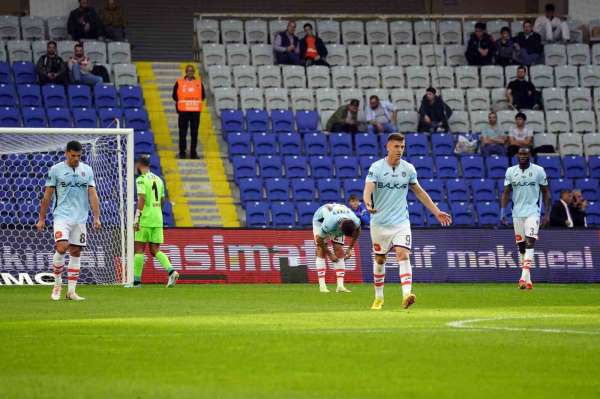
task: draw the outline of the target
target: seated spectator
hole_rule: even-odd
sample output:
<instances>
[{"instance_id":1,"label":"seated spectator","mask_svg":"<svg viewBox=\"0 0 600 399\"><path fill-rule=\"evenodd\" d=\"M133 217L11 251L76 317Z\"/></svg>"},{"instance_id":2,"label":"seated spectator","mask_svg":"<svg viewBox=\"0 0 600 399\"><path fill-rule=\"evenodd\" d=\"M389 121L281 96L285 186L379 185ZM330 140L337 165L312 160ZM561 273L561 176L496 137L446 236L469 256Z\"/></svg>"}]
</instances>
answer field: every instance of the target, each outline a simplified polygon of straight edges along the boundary
<instances>
[{"instance_id":1,"label":"seated spectator","mask_svg":"<svg viewBox=\"0 0 600 399\"><path fill-rule=\"evenodd\" d=\"M545 14L536 18L533 30L540 35L543 41L548 43L558 41L568 42L570 39L570 29L567 23L554 15L555 13L555 6L550 3L545 5Z\"/></svg>"},{"instance_id":2,"label":"seated spectator","mask_svg":"<svg viewBox=\"0 0 600 399\"><path fill-rule=\"evenodd\" d=\"M79 0L79 7L71 11L68 19L67 26L68 33L73 40L78 41L82 39L98 39L102 33L102 24L96 12L93 8L88 6L88 0Z\"/></svg>"},{"instance_id":3,"label":"seated spectator","mask_svg":"<svg viewBox=\"0 0 600 399\"><path fill-rule=\"evenodd\" d=\"M426 90L426 94L423 96L419 110L419 121L418 132L426 132L449 131L449 125L448 121L452 114L451 108L443 101L441 97L437 96L434 88L431 87Z\"/></svg>"},{"instance_id":4,"label":"seated spectator","mask_svg":"<svg viewBox=\"0 0 600 399\"><path fill-rule=\"evenodd\" d=\"M514 39L516 52L516 61L521 64L528 65L541 64L544 62L543 55L543 47L540 35L532 30L532 21L526 20L523 24L523 31L518 34Z\"/></svg>"},{"instance_id":5,"label":"seated spectator","mask_svg":"<svg viewBox=\"0 0 600 399\"><path fill-rule=\"evenodd\" d=\"M478 22L475 26L475 31L470 36L465 55L469 65L489 65L493 63L493 59L495 52L495 45L494 40L486 31L486 24L482 22Z\"/></svg>"},{"instance_id":6,"label":"seated spectator","mask_svg":"<svg viewBox=\"0 0 600 399\"><path fill-rule=\"evenodd\" d=\"M103 82L102 77L93 74L92 71L94 67L93 63L84 53L83 46L79 43L74 46L74 56L69 59L68 63L68 67L70 71L70 78L72 83L77 84L86 84L92 86Z\"/></svg>"},{"instance_id":7,"label":"seated spectator","mask_svg":"<svg viewBox=\"0 0 600 399\"><path fill-rule=\"evenodd\" d=\"M310 23L306 23L303 28L304 28L305 36L300 41L300 59L303 60L305 66L317 65L330 66L326 61L327 53L328 55L327 49L323 41L318 36L314 34L313 28Z\"/></svg>"},{"instance_id":8,"label":"seated spectator","mask_svg":"<svg viewBox=\"0 0 600 399\"><path fill-rule=\"evenodd\" d=\"M586 210L588 205L588 201L584 199L581 191L577 189L573 189L571 193L572 200L569 208L573 221L574 227L587 227L587 222L586 217L587 215Z\"/></svg>"},{"instance_id":9,"label":"seated spectator","mask_svg":"<svg viewBox=\"0 0 600 399\"><path fill-rule=\"evenodd\" d=\"M493 111L488 114L488 126L483 129L481 133L481 152L483 156L499 155L506 156L506 149L505 145L506 141L506 135L498 124L497 121L497 114Z\"/></svg>"},{"instance_id":10,"label":"seated spectator","mask_svg":"<svg viewBox=\"0 0 600 399\"><path fill-rule=\"evenodd\" d=\"M273 43L273 48L275 53L277 64L284 65L300 65L300 57L299 38L295 35L296 23L293 21L289 21L286 30L278 33L277 34Z\"/></svg>"},{"instance_id":11,"label":"seated spectator","mask_svg":"<svg viewBox=\"0 0 600 399\"><path fill-rule=\"evenodd\" d=\"M333 132L344 132L357 133L359 125L358 118L358 113L360 102L356 99L351 99L349 104L340 106L329 119L326 126L326 131Z\"/></svg>"},{"instance_id":12,"label":"seated spectator","mask_svg":"<svg viewBox=\"0 0 600 399\"><path fill-rule=\"evenodd\" d=\"M530 128L526 127L525 123L527 118L524 113L519 112L515 117L516 126L511 128L509 132L508 139L508 145L507 154L510 159L518 152L520 148L526 147L532 150L533 136L533 132Z\"/></svg>"},{"instance_id":13,"label":"seated spectator","mask_svg":"<svg viewBox=\"0 0 600 399\"><path fill-rule=\"evenodd\" d=\"M115 0L108 0L106 5L100 12L100 16L104 29L104 36L110 40L119 41L125 40L125 29L126 21L122 11L121 7L116 4Z\"/></svg>"},{"instance_id":14,"label":"seated spectator","mask_svg":"<svg viewBox=\"0 0 600 399\"><path fill-rule=\"evenodd\" d=\"M560 190L560 199L556 201L551 210L550 217L550 226L555 227L562 227L573 228L574 226L573 220L571 214L570 208L571 198L571 192L568 190Z\"/></svg>"},{"instance_id":15,"label":"seated spectator","mask_svg":"<svg viewBox=\"0 0 600 399\"><path fill-rule=\"evenodd\" d=\"M359 197L352 193L349 198L349 207L361 221L361 229L369 228L370 224L370 215L364 204L360 201Z\"/></svg>"},{"instance_id":16,"label":"seated spectator","mask_svg":"<svg viewBox=\"0 0 600 399\"><path fill-rule=\"evenodd\" d=\"M536 103L536 90L534 84L525 79L526 73L526 67L521 65L517 69L516 79L510 82L507 87L506 96L509 105L518 110L527 109L533 109Z\"/></svg>"},{"instance_id":17,"label":"seated spectator","mask_svg":"<svg viewBox=\"0 0 600 399\"><path fill-rule=\"evenodd\" d=\"M496 41L496 56L495 61L496 65L505 66L515 64L515 48L514 43L511 37L511 33L509 27L503 27L500 32L500 39Z\"/></svg>"},{"instance_id":18,"label":"seated spectator","mask_svg":"<svg viewBox=\"0 0 600 399\"><path fill-rule=\"evenodd\" d=\"M40 85L49 84L65 85L68 84L67 65L62 58L57 55L57 44L53 41L49 41L47 44L47 53L41 56L37 62L37 68L38 80Z\"/></svg>"},{"instance_id":19,"label":"seated spectator","mask_svg":"<svg viewBox=\"0 0 600 399\"><path fill-rule=\"evenodd\" d=\"M390 101L380 101L377 95L372 95L369 99L369 104L365 111L368 128L368 133L390 133L397 132L396 125L397 127L397 109Z\"/></svg>"}]
</instances>

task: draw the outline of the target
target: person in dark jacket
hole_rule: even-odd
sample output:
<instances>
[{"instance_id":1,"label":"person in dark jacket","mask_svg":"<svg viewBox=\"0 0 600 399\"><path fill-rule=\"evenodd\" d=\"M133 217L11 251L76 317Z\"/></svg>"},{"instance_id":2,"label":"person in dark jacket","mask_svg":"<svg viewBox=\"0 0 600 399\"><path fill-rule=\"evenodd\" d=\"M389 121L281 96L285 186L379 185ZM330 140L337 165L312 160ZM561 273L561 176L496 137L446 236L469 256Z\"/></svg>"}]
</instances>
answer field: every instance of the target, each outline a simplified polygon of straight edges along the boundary
<instances>
[{"instance_id":1,"label":"person in dark jacket","mask_svg":"<svg viewBox=\"0 0 600 399\"><path fill-rule=\"evenodd\" d=\"M47 53L39 58L37 65L38 80L40 85L51 84L64 85L68 84L68 80L67 65L62 58L57 55L57 44L53 41L49 41L47 44Z\"/></svg>"},{"instance_id":2,"label":"person in dark jacket","mask_svg":"<svg viewBox=\"0 0 600 399\"><path fill-rule=\"evenodd\" d=\"M496 54L495 61L496 65L504 66L511 65L515 63L515 46L513 41L511 37L511 33L509 27L503 27L500 32L500 39L496 41Z\"/></svg>"},{"instance_id":3,"label":"person in dark jacket","mask_svg":"<svg viewBox=\"0 0 600 399\"><path fill-rule=\"evenodd\" d=\"M317 65L330 66L326 61L326 59L328 52L324 42L318 36L314 34L313 28L310 23L306 23L303 28L306 35L300 40L300 58L306 66Z\"/></svg>"},{"instance_id":4,"label":"person in dark jacket","mask_svg":"<svg viewBox=\"0 0 600 399\"><path fill-rule=\"evenodd\" d=\"M556 201L552 208L550 215L550 226L554 227L573 228L574 225L570 210L571 196L571 192L568 190L561 190L560 195L560 199Z\"/></svg>"},{"instance_id":5,"label":"person in dark jacket","mask_svg":"<svg viewBox=\"0 0 600 399\"><path fill-rule=\"evenodd\" d=\"M364 204L360 201L359 197L352 193L349 198L348 203L349 207L361 221L361 229L369 228L370 224L370 215Z\"/></svg>"},{"instance_id":6,"label":"person in dark jacket","mask_svg":"<svg viewBox=\"0 0 600 399\"><path fill-rule=\"evenodd\" d=\"M67 24L67 29L69 34L73 40L78 41L81 39L98 39L101 35L103 30L101 21L96 12L93 8L88 6L88 0L79 0L79 8L72 10L69 16Z\"/></svg>"},{"instance_id":7,"label":"person in dark jacket","mask_svg":"<svg viewBox=\"0 0 600 399\"><path fill-rule=\"evenodd\" d=\"M523 31L518 34L514 39L517 55L517 61L522 64L527 65L541 64L544 62L543 57L543 48L541 36L537 33L533 31L531 20L526 20L523 24Z\"/></svg>"},{"instance_id":8,"label":"person in dark jacket","mask_svg":"<svg viewBox=\"0 0 600 399\"><path fill-rule=\"evenodd\" d=\"M295 35L296 23L293 21L288 21L287 30L277 33L273 43L273 49L275 53L277 64L282 65L300 65L300 55L299 38Z\"/></svg>"},{"instance_id":9,"label":"person in dark jacket","mask_svg":"<svg viewBox=\"0 0 600 399\"><path fill-rule=\"evenodd\" d=\"M449 125L448 121L452 114L452 110L440 97L436 95L436 89L429 87L422 99L419 111L420 120L419 121L418 132L425 132L449 131Z\"/></svg>"},{"instance_id":10,"label":"person in dark jacket","mask_svg":"<svg viewBox=\"0 0 600 399\"><path fill-rule=\"evenodd\" d=\"M588 201L584 198L582 193L580 189L575 189L571 191L571 202L569 208L573 221L574 227L587 227L587 219L586 221L587 214L586 210L588 205Z\"/></svg>"},{"instance_id":11,"label":"person in dark jacket","mask_svg":"<svg viewBox=\"0 0 600 399\"><path fill-rule=\"evenodd\" d=\"M359 128L358 117L358 111L360 103L358 99L351 99L349 104L340 106L329 119L326 125L326 131L333 132L357 133Z\"/></svg>"},{"instance_id":12,"label":"person in dark jacket","mask_svg":"<svg viewBox=\"0 0 600 399\"><path fill-rule=\"evenodd\" d=\"M475 30L470 37L465 55L469 65L492 65L496 46L493 38L486 31L486 24L482 22L478 22L475 26Z\"/></svg>"}]
</instances>

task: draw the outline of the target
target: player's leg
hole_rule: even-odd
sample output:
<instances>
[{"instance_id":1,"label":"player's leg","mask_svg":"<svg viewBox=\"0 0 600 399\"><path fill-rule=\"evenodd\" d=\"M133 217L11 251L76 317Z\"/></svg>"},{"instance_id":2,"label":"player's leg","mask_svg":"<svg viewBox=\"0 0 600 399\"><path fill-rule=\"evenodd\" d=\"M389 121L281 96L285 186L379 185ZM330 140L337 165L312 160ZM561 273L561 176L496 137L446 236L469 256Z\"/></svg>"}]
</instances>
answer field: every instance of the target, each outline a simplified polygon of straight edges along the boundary
<instances>
[{"instance_id":1,"label":"player's leg","mask_svg":"<svg viewBox=\"0 0 600 399\"><path fill-rule=\"evenodd\" d=\"M53 256L53 267L54 283L51 298L53 300L60 300L60 297L62 289L62 275L64 271L65 259L65 255L69 247L69 242L70 226L68 223L58 220L54 220L53 231L55 242L55 252Z\"/></svg>"},{"instance_id":2,"label":"player's leg","mask_svg":"<svg viewBox=\"0 0 600 399\"><path fill-rule=\"evenodd\" d=\"M329 291L326 285L325 277L326 275L326 265L325 254L322 248L317 245L316 254L316 267L319 286L320 292L324 293L328 293Z\"/></svg>"},{"instance_id":3,"label":"player's leg","mask_svg":"<svg viewBox=\"0 0 600 399\"><path fill-rule=\"evenodd\" d=\"M533 287L531 277L531 267L533 266L534 254L534 249L535 243L538 239L539 223L539 217L535 216L531 216L526 219L524 224L525 230L525 253L523 263L523 267L527 269L526 282L526 289L532 289Z\"/></svg>"},{"instance_id":4,"label":"player's leg","mask_svg":"<svg viewBox=\"0 0 600 399\"><path fill-rule=\"evenodd\" d=\"M513 223L516 243L518 247L519 251L519 266L522 272L517 286L521 289L525 289L527 280L529 275L529 266L524 264L526 249L524 220L524 218L513 218Z\"/></svg>"},{"instance_id":5,"label":"player's leg","mask_svg":"<svg viewBox=\"0 0 600 399\"><path fill-rule=\"evenodd\" d=\"M145 250L147 242L144 241L145 233L140 233L143 228L142 228L135 233L134 250L134 274L133 287L141 287L141 278L143 270L145 258Z\"/></svg>"},{"instance_id":6,"label":"player's leg","mask_svg":"<svg viewBox=\"0 0 600 399\"><path fill-rule=\"evenodd\" d=\"M351 292L344 286L345 270L345 264L343 244L344 237L336 237L333 244L334 253L338 260L337 262L334 262L337 283L336 292Z\"/></svg>"},{"instance_id":7,"label":"player's leg","mask_svg":"<svg viewBox=\"0 0 600 399\"><path fill-rule=\"evenodd\" d=\"M410 261L410 256L412 241L412 237L410 225L406 223L398 227L394 233L393 242L394 249L399 267L399 275L402 289L403 299L402 305L405 309L411 306L416 300L416 296L412 292L412 267Z\"/></svg>"},{"instance_id":8,"label":"player's leg","mask_svg":"<svg viewBox=\"0 0 600 399\"><path fill-rule=\"evenodd\" d=\"M80 258L81 254L82 246L76 245L70 243L69 248L69 262L67 267L68 283L68 289L66 299L79 301L86 299L76 294L76 287L80 272Z\"/></svg>"},{"instance_id":9,"label":"player's leg","mask_svg":"<svg viewBox=\"0 0 600 399\"><path fill-rule=\"evenodd\" d=\"M377 226L371 226L371 237L374 255L373 274L375 294L375 299L370 309L379 310L383 307L384 299L385 263L386 261L386 256L392 245L392 237L388 229Z\"/></svg>"},{"instance_id":10,"label":"player's leg","mask_svg":"<svg viewBox=\"0 0 600 399\"><path fill-rule=\"evenodd\" d=\"M169 277L168 280L167 287L173 287L176 283L179 277L179 273L175 270L173 268L169 259L166 254L160 251L160 245L164 242L163 235L163 230L161 227L151 228L151 235L149 239L150 243L150 251L153 256L158 260L160 264L167 272Z\"/></svg>"}]
</instances>

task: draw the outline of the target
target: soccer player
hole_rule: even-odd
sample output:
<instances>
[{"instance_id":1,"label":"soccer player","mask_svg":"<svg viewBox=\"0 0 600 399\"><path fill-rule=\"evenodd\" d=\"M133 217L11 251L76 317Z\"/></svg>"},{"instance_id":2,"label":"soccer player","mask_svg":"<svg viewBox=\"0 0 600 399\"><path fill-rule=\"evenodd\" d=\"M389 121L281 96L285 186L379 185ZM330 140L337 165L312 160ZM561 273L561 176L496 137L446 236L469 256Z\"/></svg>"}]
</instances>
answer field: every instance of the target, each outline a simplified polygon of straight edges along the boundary
<instances>
[{"instance_id":1,"label":"soccer player","mask_svg":"<svg viewBox=\"0 0 600 399\"><path fill-rule=\"evenodd\" d=\"M163 241L163 218L162 209L164 205L165 194L163 182L161 178L150 171L150 158L146 156L141 156L136 161L136 169L141 173L136 179L136 187L138 199L134 218L135 238L134 282L132 287L141 287L141 277L144 265L144 256L146 244L149 244L150 251L151 255L157 259L162 267L168 272L168 280L167 287L173 287L176 283L179 276L178 272L174 270L168 258L159 248Z\"/></svg>"},{"instance_id":2,"label":"soccer player","mask_svg":"<svg viewBox=\"0 0 600 399\"><path fill-rule=\"evenodd\" d=\"M62 275L65 263L65 253L69 251L70 259L67 270L68 288L66 299L80 301L85 299L77 294L75 290L80 270L80 262L81 250L86 246L87 240L86 222L91 205L93 216L93 227L97 230L101 228L99 198L95 187L94 176L91 166L81 162L82 144L76 141L70 141L66 147L66 160L52 166L49 171L45 186L44 195L40 206L39 219L36 225L37 230L41 232L45 229L45 221L49 204L53 199L52 213L55 221L53 226L55 245L55 252L53 256L53 272L55 280L51 296L51 300L60 300L62 285Z\"/></svg>"},{"instance_id":3,"label":"soccer player","mask_svg":"<svg viewBox=\"0 0 600 399\"><path fill-rule=\"evenodd\" d=\"M384 303L384 287L386 255L393 247L399 266L399 271L403 296L402 306L406 309L416 302L416 296L412 292L412 270L409 257L412 243L407 198L409 185L418 199L436 218L443 227L452 224L451 216L441 211L433 202L427 193L418 183L416 170L413 165L401 159L405 148L405 140L403 135L399 133L393 133L387 136L387 157L373 163L370 167L366 180L363 199L368 211L372 214L371 221L371 236L375 258L373 268L375 292L375 299L370 309L380 310Z\"/></svg>"},{"instance_id":4,"label":"soccer player","mask_svg":"<svg viewBox=\"0 0 600 399\"><path fill-rule=\"evenodd\" d=\"M316 263L320 292L325 293L329 292L325 282L326 269L325 260L326 255L334 265L336 271L337 285L336 292L351 292L344 286L345 268L345 260L350 258L352 254L352 250L360 234L361 228L360 229L361 222L351 209L341 204L332 203L324 205L317 209L313 217L313 232L317 246ZM345 235L353 238L347 250L344 252L343 248ZM328 241L331 241L333 246L333 252L329 250Z\"/></svg>"},{"instance_id":5,"label":"soccer player","mask_svg":"<svg viewBox=\"0 0 600 399\"><path fill-rule=\"evenodd\" d=\"M518 284L519 289L533 289L530 270L533 260L535 242L538 238L538 232L540 224L540 190L542 194L545 210L542 226L548 225L551 208L551 196L545 171L542 167L530 162L530 149L525 147L518 150L518 164L508 168L505 175L504 190L501 199L501 223L506 224L505 216L511 190L513 206L512 214L516 241L519 251L519 262L522 272Z\"/></svg>"}]
</instances>

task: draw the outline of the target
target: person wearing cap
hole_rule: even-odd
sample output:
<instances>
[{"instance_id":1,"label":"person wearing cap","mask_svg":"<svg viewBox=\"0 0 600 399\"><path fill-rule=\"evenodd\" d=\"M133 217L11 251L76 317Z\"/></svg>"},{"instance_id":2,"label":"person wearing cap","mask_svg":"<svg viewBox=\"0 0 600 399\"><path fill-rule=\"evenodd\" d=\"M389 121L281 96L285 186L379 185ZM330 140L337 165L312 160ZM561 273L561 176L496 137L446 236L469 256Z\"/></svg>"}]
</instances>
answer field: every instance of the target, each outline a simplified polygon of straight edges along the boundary
<instances>
[{"instance_id":1,"label":"person wearing cap","mask_svg":"<svg viewBox=\"0 0 600 399\"><path fill-rule=\"evenodd\" d=\"M452 114L452 110L442 99L442 98L436 95L436 91L433 87L429 87L426 91L426 94L423 96L419 110L419 121L418 132L426 132L449 131L449 125L448 121Z\"/></svg>"},{"instance_id":2,"label":"person wearing cap","mask_svg":"<svg viewBox=\"0 0 600 399\"><path fill-rule=\"evenodd\" d=\"M340 132L357 133L359 124L358 121L358 113L360 102L356 99L351 99L349 104L340 106L329 119L326 125L326 131L333 132Z\"/></svg>"},{"instance_id":3,"label":"person wearing cap","mask_svg":"<svg viewBox=\"0 0 600 399\"><path fill-rule=\"evenodd\" d=\"M507 154L510 159L515 155L516 155L520 148L528 148L532 151L533 139L533 131L526 126L527 117L524 113L520 112L515 117L515 126L510 128L508 138L508 143Z\"/></svg>"}]
</instances>

